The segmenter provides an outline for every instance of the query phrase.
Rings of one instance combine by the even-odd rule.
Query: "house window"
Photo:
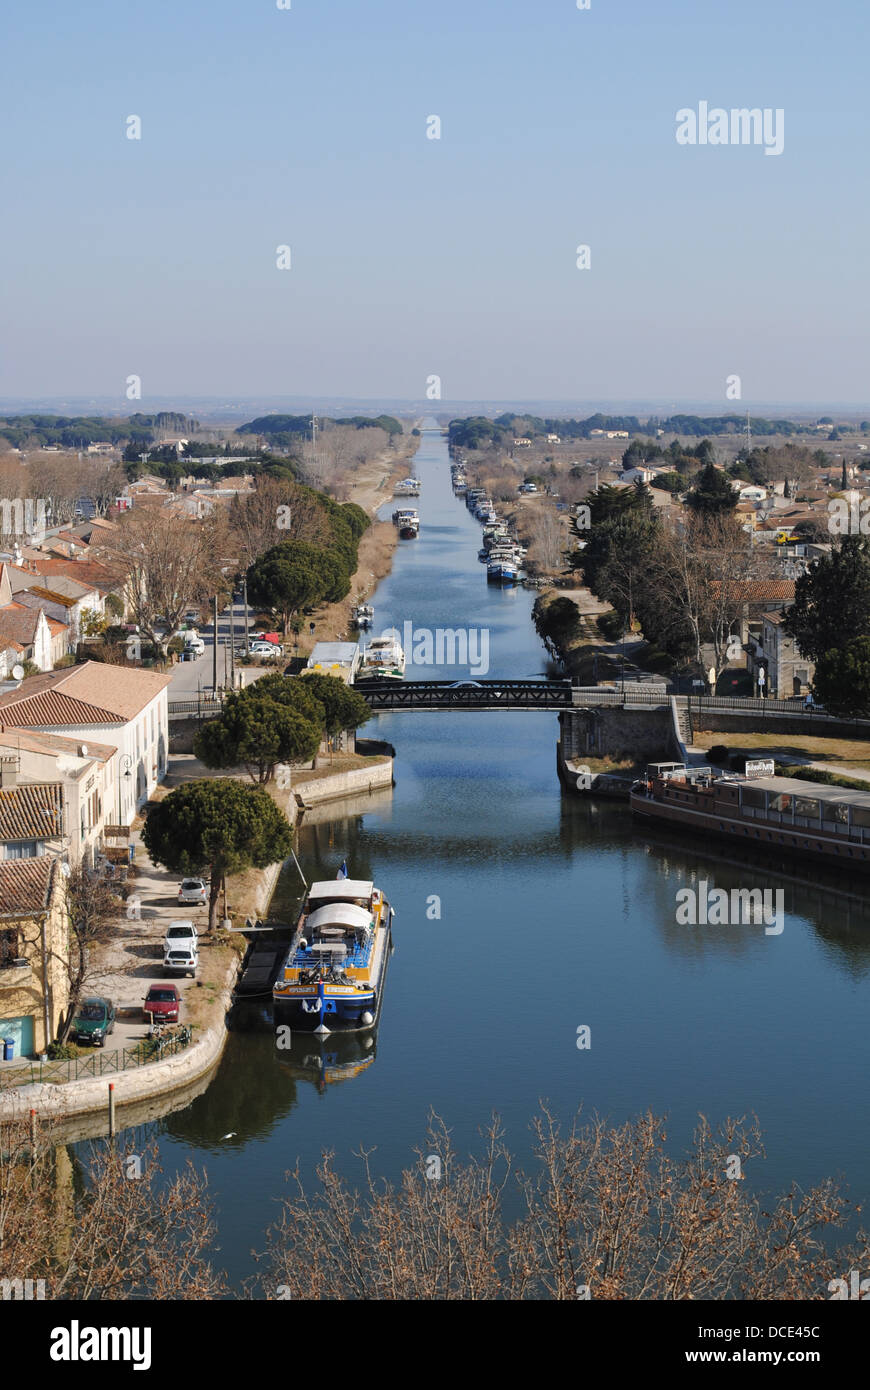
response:
[[[0,930],[0,967],[8,966],[16,959],[21,958],[21,950],[20,933],[17,928]]]
[[[10,860],[35,857],[43,852],[43,843],[35,840],[28,840],[15,842],[6,842],[6,858]]]

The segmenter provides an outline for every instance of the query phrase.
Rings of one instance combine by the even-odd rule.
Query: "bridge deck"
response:
[[[572,708],[572,689],[570,681],[519,680],[489,680],[452,682],[443,681],[405,681],[357,682],[355,687],[374,710],[503,709],[524,709],[557,710]]]

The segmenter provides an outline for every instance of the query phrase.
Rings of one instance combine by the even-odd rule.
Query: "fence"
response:
[[[170,720],[194,717],[203,718],[213,717],[220,714],[223,702],[223,696],[208,695],[186,700],[168,700],[168,716]]]
[[[59,1084],[81,1079],[109,1076],[175,1055],[186,1047],[191,1040],[190,1029],[184,1029],[180,1033],[153,1040],[144,1040],[132,1047],[107,1051],[101,1048],[87,1055],[72,1058],[26,1061],[0,1065],[0,1090],[40,1083]]]
[[[700,714],[704,711],[740,714],[757,720],[769,715],[786,714],[820,730],[833,725],[849,725],[859,737],[866,737],[870,731],[870,720],[832,714],[814,707],[806,708],[802,700],[792,700],[691,694],[674,696],[677,707],[688,711],[690,721],[693,713]],[[670,695],[666,686],[632,685],[627,682],[624,689],[619,686],[572,686],[574,708],[597,705],[666,705]]]

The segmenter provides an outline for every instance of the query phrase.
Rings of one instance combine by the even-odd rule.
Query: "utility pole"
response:
[[[245,651],[248,652],[249,648],[249,620],[247,590],[247,578],[245,573],[243,580],[244,623],[245,645]]]
[[[230,680],[231,688],[235,689],[234,639],[234,594],[231,593],[230,610],[229,636],[230,664]]]
[[[213,600],[213,621],[214,631],[213,635],[214,639],[213,652],[213,689],[216,697],[218,686],[217,680],[218,664],[218,602],[216,593]]]

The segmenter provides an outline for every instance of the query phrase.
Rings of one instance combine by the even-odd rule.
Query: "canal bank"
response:
[[[56,1120],[107,1110],[110,1083],[120,1128],[126,1126],[133,1104],[187,1089],[216,1068],[227,1039],[225,1020],[230,1009],[241,964],[244,937],[219,931],[213,939],[203,939],[199,986],[206,985],[202,995],[191,988],[183,992],[196,1006],[195,1040],[164,1058],[144,1059],[143,1042],[119,1049],[96,1049],[89,1057],[27,1064],[28,1082],[14,1085],[11,1078],[26,1070],[23,1062],[14,1072],[0,1067],[0,1120],[25,1119],[31,1111],[41,1118]],[[330,765],[301,773],[291,789],[281,790],[271,783],[268,789],[294,826],[343,802],[358,808],[370,806],[392,790],[393,760],[387,752],[357,759],[364,765],[335,771]],[[280,874],[289,872],[292,860],[230,877],[227,884],[228,919],[237,929],[247,919],[268,918]],[[235,945],[228,961],[226,949],[212,962],[210,948]],[[119,1005],[119,1017],[139,1013],[135,1006]],[[114,994],[108,973],[99,985],[105,992]],[[64,1072],[70,1077],[63,1081],[40,1079]],[[158,924],[155,945],[158,953],[163,926]],[[191,1021],[183,1004],[180,1023]],[[93,1075],[76,1076],[79,1070]]]

